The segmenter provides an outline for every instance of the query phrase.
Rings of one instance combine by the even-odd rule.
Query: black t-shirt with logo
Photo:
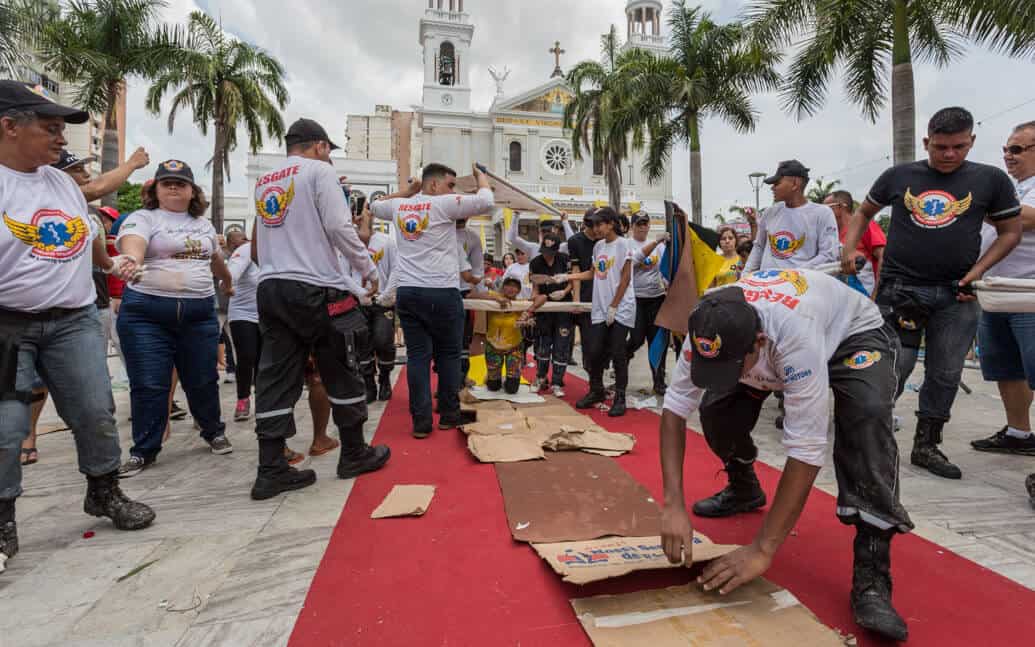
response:
[[[570,269],[570,260],[568,255],[561,253],[556,253],[553,262],[552,266],[548,264],[542,254],[533,258],[529,265],[529,271],[530,275],[542,274],[551,276],[569,273]],[[540,294],[548,295],[552,292],[566,289],[568,285],[567,281],[563,282],[554,282],[543,284],[538,286],[538,290]],[[570,292],[561,301],[571,301],[572,299]]]
[[[993,166],[966,161],[957,171],[945,174],[931,168],[925,160],[895,166],[887,170],[877,179],[866,199],[880,207],[891,205],[892,211],[880,279],[899,278],[910,283],[931,285],[946,284],[960,280],[979,259],[982,223],[985,219],[994,222],[1018,216],[1020,209],[1013,184],[1005,172]]]
[[[579,232],[568,239],[567,244],[572,263],[577,263],[580,271],[586,271],[591,269],[593,265],[593,249],[596,241],[592,240],[583,232]],[[592,302],[593,288],[593,283],[591,279],[581,281],[580,286],[580,301],[587,303]]]

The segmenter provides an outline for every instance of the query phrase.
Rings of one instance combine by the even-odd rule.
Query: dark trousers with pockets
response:
[[[900,347],[893,328],[886,326],[850,336],[840,345],[828,363],[829,383],[834,395],[834,465],[838,485],[837,516],[845,524],[865,523],[881,529],[895,529],[904,533],[914,527],[899,499],[899,450],[894,436],[892,419],[897,379],[896,365]],[[758,451],[750,435],[758,419],[762,404],[770,393],[740,384],[728,393],[706,392],[699,413],[705,437],[712,451],[726,464],[734,461],[749,463],[755,461]],[[880,353],[880,359],[863,368],[851,360],[859,352]]]
[[[655,337],[659,328],[654,323],[660,309],[665,300],[665,295],[655,297],[636,298],[636,324],[630,334],[626,349],[628,358],[631,362],[635,354],[646,343],[648,347]],[[663,385],[665,381],[665,362],[668,342],[667,333],[664,348],[658,368],[652,371],[654,387]]]
[[[584,352],[588,353],[590,360],[590,387],[592,391],[600,391],[604,390],[603,375],[609,358],[612,360],[615,372],[615,393],[624,393],[628,384],[628,358],[624,351],[627,343],[630,328],[620,323],[616,322],[609,326],[604,323],[596,323],[591,326],[589,338],[584,342]],[[614,353],[612,349],[620,349]]]
[[[334,317],[329,316],[327,305],[349,298],[348,292],[287,279],[266,279],[259,284],[257,299],[263,345],[256,384],[256,432],[259,440],[291,438],[296,432],[293,409],[302,392],[305,368],[309,354],[313,356],[331,405],[333,420],[339,431],[344,449],[364,445],[363,425],[367,418],[365,387],[359,366],[359,358],[370,345],[365,320],[358,307]]]
[[[395,336],[395,309],[372,304],[361,308],[365,317],[370,336],[370,343],[373,356],[373,361],[365,367],[365,375],[369,378],[373,378],[378,373],[381,380],[386,381],[390,378],[396,359]]]
[[[458,395],[461,384],[460,364],[462,333],[461,322],[464,312],[459,290],[452,288],[421,288],[404,286],[398,289],[396,309],[404,332],[407,354],[407,381],[410,401],[409,408],[415,425],[426,426],[432,423],[431,362],[433,358],[438,372],[439,410],[441,414],[456,414],[460,410]]]
[[[571,350],[571,343],[573,332],[572,317],[570,313],[560,312],[546,312],[536,314],[536,336],[535,353],[537,365],[537,377],[544,382],[550,370],[552,360],[552,384],[556,386],[564,386],[564,378],[567,368]]]

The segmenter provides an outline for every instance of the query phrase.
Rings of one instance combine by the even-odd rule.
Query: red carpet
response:
[[[477,463],[467,452],[461,431],[437,431],[425,442],[411,438],[405,380],[402,376],[377,431],[376,442],[390,444],[394,455],[386,469],[359,479],[343,512],[313,582],[289,643],[294,647],[325,646],[590,645],[568,602],[569,598],[689,583],[696,571],[675,570],[636,574],[583,587],[564,584],[528,546],[511,540],[493,467]],[[1035,636],[1034,592],[912,534],[896,539],[893,552],[896,606],[909,622],[912,645],[974,646],[1022,644]],[[841,525],[834,517],[834,498],[817,490],[813,493],[796,533],[785,544],[766,577],[791,591],[825,623],[844,632],[858,635],[860,646],[885,644],[857,631],[848,607],[853,529]],[[634,433],[639,440],[635,451],[616,460],[660,500],[661,488],[656,414],[633,410],[617,423],[595,412],[594,417],[604,428]],[[438,488],[428,513],[422,518],[370,520],[370,514],[394,484],[434,484]],[[719,465],[699,435],[690,433],[686,466],[688,497],[694,499],[714,493],[723,486]],[[694,519],[696,527],[721,543],[748,543],[754,535],[763,515],[753,514],[725,520]],[[760,478],[771,497],[780,474],[778,470],[760,464]],[[569,376],[569,402],[585,393],[585,383]]]

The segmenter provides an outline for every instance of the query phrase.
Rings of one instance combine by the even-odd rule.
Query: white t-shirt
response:
[[[394,221],[398,255],[399,287],[456,288],[458,283],[458,247],[455,221],[490,212],[494,205],[494,198],[491,189],[481,189],[474,195],[454,194],[431,196],[420,193],[408,199],[399,198],[376,201],[370,206],[374,216],[380,220]]]
[[[251,241],[237,248],[232,254],[227,266],[233,278],[234,295],[229,300],[227,316],[227,321],[246,321],[258,324],[257,301],[256,294],[261,270],[251,260]]]
[[[540,249],[540,244],[525,240],[519,236],[519,229],[520,219],[518,215],[514,214],[511,220],[511,224],[506,233],[505,238],[508,243],[517,249],[524,251],[530,260],[539,255]],[[563,232],[563,241],[558,248],[559,253],[568,254],[567,240],[576,234],[566,219],[561,221]]]
[[[259,178],[254,191],[258,224],[254,244],[258,244],[258,259],[261,270],[260,281],[271,278],[295,280],[317,286],[341,288],[342,271],[338,256],[339,251],[362,277],[368,278],[376,271],[366,247],[360,240],[351,219],[351,215],[333,166],[322,161],[290,155],[280,168]]]
[[[759,220],[758,233],[751,253],[745,265],[745,272],[759,270],[797,268],[811,268],[839,260],[840,244],[835,216],[830,208],[825,205],[809,202],[797,208],[787,207],[785,203],[778,202],[766,210]]]
[[[856,334],[882,327],[883,320],[877,306],[859,292],[846,286],[837,279],[822,273],[808,270],[789,271],[769,270],[744,275],[738,282],[722,288],[741,287],[748,301],[759,313],[768,342],[763,346],[757,365],[739,381],[760,390],[783,390],[785,414],[782,440],[789,456],[811,465],[820,466],[824,463],[827,443],[829,394],[828,363],[843,341]],[[664,400],[664,407],[684,419],[699,408],[705,390],[693,384],[690,375],[690,362],[693,331],[689,331]],[[867,361],[894,361],[893,357],[872,354]]]
[[[479,285],[484,277],[484,255],[479,235],[469,229],[457,230],[458,255],[467,259],[472,276],[477,279]],[[462,291],[468,291],[477,286],[460,279],[457,287]]]
[[[0,238],[0,307],[23,312],[38,312],[52,308],[82,308],[94,303],[96,296],[92,275],[92,240],[98,232],[92,219],[88,217],[87,205],[81,191],[68,174],[48,166],[39,167],[32,173],[22,173],[0,165],[0,213],[3,219]]]
[[[633,284],[636,298],[654,298],[665,295],[667,286],[661,273],[660,264],[665,252],[665,243],[659,243],[648,257],[642,250],[648,245],[648,241],[641,242],[629,238],[629,243],[634,246],[634,255]]]
[[[154,296],[177,298],[206,298],[214,295],[214,286],[211,268],[212,256],[221,253],[218,243],[216,231],[207,218],[196,218],[185,212],[176,213],[161,209],[149,210],[135,211],[121,224],[115,246],[122,252],[122,241],[129,236],[138,236],[147,241],[144,263],[147,269],[140,281],[131,286],[134,291]]]
[[[378,271],[379,281],[379,290],[383,292],[387,291],[397,260],[397,248],[393,238],[381,232],[374,232],[367,245],[368,251],[372,260]]]
[[[517,299],[527,300],[532,298],[532,287],[529,279],[530,275],[530,266],[528,263],[522,264],[515,262],[510,265],[504,273],[503,279],[512,278],[518,279],[521,283],[522,287]]]
[[[606,323],[607,313],[620,284],[625,264],[634,262],[635,243],[619,236],[611,244],[603,239],[597,241],[593,250],[593,269],[594,273],[591,318],[593,324]],[[616,321],[630,328],[635,327],[636,309],[636,293],[631,280],[617,308]]]
[[[987,271],[985,276],[994,277],[1035,279],[1035,231],[1024,231],[1020,242],[1009,255]],[[1016,184],[1018,198],[1022,207],[1035,208],[1035,175]],[[983,255],[998,237],[997,230],[986,222],[982,228],[982,245],[981,254]]]

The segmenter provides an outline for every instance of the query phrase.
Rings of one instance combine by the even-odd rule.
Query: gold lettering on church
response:
[[[539,119],[518,118],[510,117],[496,117],[496,123],[544,127],[552,127],[561,128],[563,123],[559,120]]]

